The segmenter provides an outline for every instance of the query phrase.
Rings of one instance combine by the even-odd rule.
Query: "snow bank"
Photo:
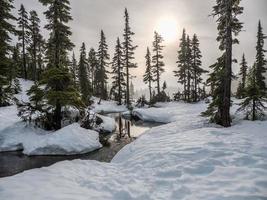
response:
[[[20,101],[25,102],[29,102],[29,98],[27,94],[27,91],[31,88],[34,83],[35,82],[19,78],[18,80],[19,80],[21,88],[21,92],[20,93],[15,95],[16,98]]]
[[[91,109],[93,112],[100,113],[114,113],[127,111],[127,109],[125,105],[117,105],[117,102],[113,101],[109,101],[101,100],[101,102],[102,103],[98,104],[99,100],[99,98],[93,98],[94,103],[93,104],[91,107]]]
[[[99,115],[96,115],[104,121],[100,124],[100,126],[95,129],[99,131],[101,131],[99,130],[109,133],[111,133],[116,130],[116,123],[114,118],[109,117],[97,114]]]
[[[102,147],[98,139],[98,133],[94,131],[81,128],[79,124],[75,123],[70,125],[63,128],[58,131],[52,132],[44,131],[40,129],[33,128],[32,126],[25,126],[25,123],[18,122],[0,132],[0,152],[7,151],[23,150],[23,153],[27,155],[69,155],[86,153]]]
[[[0,179],[0,199],[16,200],[21,199],[53,200],[60,199],[72,199],[81,200],[94,199],[103,200],[107,199],[122,200],[130,199],[139,200],[252,200],[267,199],[267,130],[267,122],[261,122],[237,121],[235,126],[228,128],[205,127],[206,120],[198,115],[206,106],[201,104],[195,105],[173,104],[165,105],[165,109],[180,110],[181,116],[178,111],[173,111],[173,119],[167,111],[162,115],[169,116],[169,120],[179,119],[180,120],[158,127],[152,128],[132,143],[124,147],[115,157],[110,164],[87,160],[64,161],[46,168],[30,170],[14,176]],[[161,106],[160,111],[164,111]]]

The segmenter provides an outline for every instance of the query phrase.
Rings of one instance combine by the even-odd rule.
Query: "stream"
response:
[[[115,119],[117,126],[116,131],[108,135],[100,135],[100,138],[104,138],[106,142],[101,149],[96,150],[85,154],[65,156],[28,156],[23,154],[22,151],[6,152],[0,152],[0,177],[5,177],[14,175],[30,169],[44,167],[49,166],[57,162],[67,160],[81,159],[86,160],[96,160],[102,162],[110,162],[115,155],[119,151],[126,145],[132,142],[136,138],[146,131],[153,127],[161,125],[158,123],[130,120],[122,118],[122,125],[130,124],[130,137],[126,134],[123,138],[118,138],[119,134],[118,130],[119,124],[120,113],[110,113],[104,115],[111,117]]]

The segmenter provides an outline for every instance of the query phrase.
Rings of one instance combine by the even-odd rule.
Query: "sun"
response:
[[[176,40],[177,38],[178,29],[178,25],[177,21],[173,18],[169,17],[162,17],[158,22],[156,26],[156,30],[163,38],[165,42],[172,42]]]

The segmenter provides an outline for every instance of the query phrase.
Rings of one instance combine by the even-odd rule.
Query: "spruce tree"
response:
[[[34,11],[30,11],[30,15],[29,22],[30,20],[29,29],[29,45],[28,50],[30,54],[31,58],[32,72],[31,71],[32,79],[32,80],[37,81],[39,80],[39,74],[41,70],[41,66],[39,66],[37,65],[41,63],[38,63],[38,55],[42,54],[40,47],[42,47],[44,44],[44,40],[40,32],[40,20],[38,16],[36,11],[32,10]]]
[[[154,34],[153,49],[154,54],[152,57],[152,64],[153,62],[152,69],[153,75],[155,80],[157,84],[157,95],[160,95],[160,77],[164,71],[165,71],[163,67],[165,66],[164,62],[162,61],[163,57],[162,52],[164,46],[162,44],[163,40],[164,41],[161,35],[159,35],[155,30]]]
[[[238,86],[236,95],[238,99],[239,98],[244,98],[245,96],[245,89],[247,77],[247,72],[248,68],[247,63],[245,58],[245,54],[243,54],[241,63],[240,64],[241,66],[240,71],[238,75],[239,75],[241,79]]]
[[[187,97],[187,101],[190,102],[191,102],[191,83],[193,71],[192,66],[193,65],[192,60],[192,56],[191,41],[189,35],[187,35],[186,44],[186,70],[187,86],[185,94]]]
[[[179,82],[182,86],[183,84],[183,99],[187,101],[186,96],[187,87],[186,89],[187,81],[187,72],[186,74],[187,68],[187,57],[186,53],[187,49],[186,30],[184,29],[183,28],[182,38],[180,39],[180,43],[179,48],[180,48],[178,52],[178,60],[177,62],[178,66],[178,70],[175,70],[174,73],[177,78],[178,76],[178,84]]]
[[[86,57],[86,50],[85,43],[82,43],[82,46],[80,50],[79,70],[79,81],[80,89],[82,97],[83,103],[84,101],[86,105],[87,104],[89,103],[90,90],[90,86],[87,69],[87,65],[88,65]]]
[[[103,30],[101,30],[101,38],[99,44],[98,53],[97,51],[98,64],[95,75],[95,84],[96,82],[95,88],[95,92],[96,96],[101,98],[102,99],[107,100],[108,96],[107,87],[107,82],[108,78],[107,74],[108,70],[107,69],[109,65],[108,61],[110,58],[109,54],[108,53],[108,45],[107,45],[105,36]]]
[[[48,61],[47,65],[48,69],[44,73],[42,83],[46,84],[46,88],[45,88],[48,104],[52,105],[53,114],[52,121],[52,128],[57,130],[61,128],[62,112],[62,107],[67,105],[79,107],[81,104],[79,96],[77,92],[74,88],[71,76],[67,68],[69,62],[67,57],[68,51],[72,50],[74,46],[70,39],[71,33],[70,29],[67,24],[72,18],[70,14],[70,9],[69,0],[39,0],[43,5],[48,7],[48,10],[44,13],[48,21],[48,23],[45,27],[50,33],[47,43],[46,58]]]
[[[126,101],[127,107],[129,107],[131,103],[130,102],[130,81],[129,83],[130,77],[130,69],[132,68],[136,68],[137,66],[137,64],[132,62],[132,61],[134,58],[134,50],[138,47],[134,45],[133,44],[132,37],[134,34],[134,32],[132,32],[129,23],[129,15],[127,9],[125,9],[124,17],[125,19],[125,26],[123,35],[124,39],[124,42],[122,43],[123,49],[123,61],[125,65],[126,75]]]
[[[230,109],[231,103],[231,90],[232,68],[232,63],[234,59],[232,57],[232,45],[238,43],[237,39],[233,37],[238,35],[242,28],[242,23],[240,23],[237,17],[243,12],[243,8],[239,6],[241,0],[216,0],[216,4],[213,8],[212,16],[217,17],[217,24],[218,34],[217,41],[220,42],[219,49],[223,52],[225,60],[224,66],[218,74],[223,77],[222,89],[216,98],[223,98],[218,101],[223,104],[218,104],[218,109],[216,115],[216,123],[226,127],[232,126],[231,125]],[[215,102],[210,103],[214,104]]]
[[[240,105],[240,108],[236,111],[241,112],[245,112],[246,116],[245,119],[248,119],[253,121],[264,118],[265,113],[264,115],[264,110],[266,110],[266,108],[264,104],[265,101],[265,103],[267,102],[263,95],[261,91],[260,85],[257,84],[261,83],[257,80],[257,66],[255,63],[254,65],[250,70],[248,76],[247,84],[245,90],[245,95],[246,97]]]
[[[92,94],[95,95],[96,82],[95,79],[95,74],[98,63],[97,57],[94,48],[91,48],[88,55],[88,65],[90,70],[90,74],[91,76],[89,77],[91,81],[90,81],[92,85],[91,88],[92,90]]]
[[[261,27],[261,23],[259,20],[258,27],[257,37],[256,54],[256,81],[258,82],[257,85],[258,85],[261,92],[265,95],[267,94],[266,91],[267,90],[265,80],[266,79],[265,77],[267,61],[265,57],[265,53],[266,51],[264,48],[264,41],[267,37],[264,35],[262,25]]]
[[[112,93],[114,94],[115,98],[115,99],[118,103],[118,105],[120,105],[122,104],[122,100],[125,95],[125,89],[126,85],[125,80],[125,74],[122,59],[122,47],[119,38],[117,38],[117,42],[116,44],[114,56],[112,62],[112,73],[113,75],[112,80],[113,78],[112,87]]]
[[[198,92],[198,88],[200,88],[200,84],[201,84],[203,79],[202,78],[203,73],[207,73],[208,72],[201,67],[202,63],[201,59],[202,57],[201,52],[199,48],[200,43],[196,34],[194,34],[191,42],[192,50],[192,66],[193,84],[193,101],[196,102],[199,100]]]
[[[12,91],[9,85],[10,82],[8,76],[9,78],[9,72],[10,60],[8,57],[9,53],[12,51],[12,47],[10,45],[11,38],[10,34],[14,34],[15,33],[15,29],[13,25],[11,24],[11,20],[15,20],[16,18],[12,15],[11,11],[14,7],[13,6],[13,0],[6,0],[4,1],[0,1],[0,33],[0,107],[9,105],[13,95]]]
[[[150,51],[148,46],[147,48],[147,52],[145,57],[146,61],[146,70],[144,75],[143,76],[143,80],[145,84],[148,84],[149,94],[149,100],[151,103],[152,97],[152,82],[154,82],[152,69],[151,60],[151,56]]]
[[[29,42],[29,27],[28,18],[28,14],[23,5],[22,3],[21,6],[19,10],[19,15],[18,22],[19,32],[18,30],[19,36],[19,41],[21,41],[22,53],[23,64],[22,62],[23,71],[24,75],[23,78],[26,79],[28,78],[27,69],[27,57],[26,52],[27,46]]]
[[[70,62],[69,70],[71,74],[72,80],[75,86],[75,88],[80,88],[78,87],[79,83],[78,77],[79,73],[79,70],[76,58],[75,59],[75,55],[73,51],[72,57],[71,64]]]

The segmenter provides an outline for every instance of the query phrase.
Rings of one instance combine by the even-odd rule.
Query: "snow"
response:
[[[99,136],[97,132],[92,130],[87,130],[82,128],[76,123],[72,124],[54,132],[46,131],[33,127],[33,125],[25,124],[17,115],[17,109],[15,105],[11,106],[5,107],[0,107],[0,152],[9,151],[23,150],[23,153],[29,155],[68,155],[86,153],[102,147],[102,146],[99,142]],[[27,97],[26,92],[31,86],[34,82],[21,80],[20,78],[20,82],[22,87],[22,92],[16,96],[19,100],[28,101]]]
[[[99,115],[96,115],[104,121],[100,124],[100,126],[95,129],[99,131],[101,130],[108,133],[111,133],[116,130],[116,123],[114,118],[109,117],[97,114]]]
[[[95,98],[94,96],[93,101],[95,102],[91,105],[91,109],[93,112],[100,113],[114,113],[127,111],[127,109],[125,105],[117,105],[117,102],[113,101],[109,101],[101,100],[101,102],[102,103],[98,104],[99,100],[99,98]]]
[[[30,170],[14,176],[0,179],[0,199],[7,199],[11,200],[22,199],[51,200],[68,199],[85,200],[89,199],[140,200],[247,200],[267,199],[267,121],[252,122],[235,119],[235,125],[229,128],[213,127],[207,123],[206,119],[199,116],[200,112],[205,110],[206,105],[202,103],[195,104],[169,103],[159,105],[159,108],[137,111],[149,120],[150,112],[159,113],[153,120],[162,120],[160,115],[165,116],[167,121],[173,121],[168,124],[150,129],[136,140],[122,149],[114,158],[111,163],[101,163],[96,161],[84,160],[64,161],[48,167]]]

